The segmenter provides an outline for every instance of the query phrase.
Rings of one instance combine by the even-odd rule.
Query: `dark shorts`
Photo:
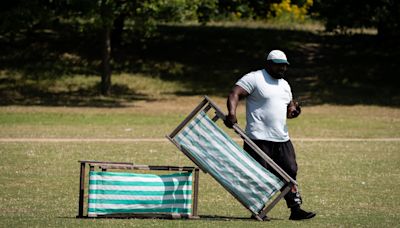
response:
[[[251,140],[266,154],[279,166],[291,177],[296,181],[297,171],[298,169],[296,159],[295,151],[293,146],[290,140],[286,142],[275,142],[260,140]],[[294,186],[290,192],[284,196],[288,207],[290,208],[299,206],[302,202],[300,194],[298,191],[297,186]],[[259,156],[249,145],[245,143],[244,148],[250,155],[264,167],[277,176],[280,177],[280,176],[274,169],[270,168],[266,161]]]
[[[295,151],[293,146],[290,140],[286,142],[275,142],[260,140],[251,140],[266,154],[279,166],[291,177],[296,180],[297,173],[298,167],[297,167]],[[253,150],[252,150],[250,146],[245,143],[244,148],[251,156],[263,166],[275,174],[277,173],[268,167],[267,163]]]

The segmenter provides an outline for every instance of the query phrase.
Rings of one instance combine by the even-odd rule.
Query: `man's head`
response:
[[[288,67],[289,63],[285,54],[285,53],[279,50],[273,50],[267,55],[266,60],[266,69],[269,74],[273,77],[277,79],[283,78],[284,77]]]

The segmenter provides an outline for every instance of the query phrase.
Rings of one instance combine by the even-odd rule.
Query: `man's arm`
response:
[[[248,92],[241,87],[236,85],[232,90],[228,97],[227,102],[228,116],[227,114],[226,119],[224,122],[227,127],[232,128],[232,126],[236,123],[237,123],[236,111],[240,98],[245,97],[249,95]]]
[[[288,105],[287,110],[287,118],[291,119],[294,118],[298,117],[299,116],[301,112],[301,108],[298,102],[296,102],[292,100]]]

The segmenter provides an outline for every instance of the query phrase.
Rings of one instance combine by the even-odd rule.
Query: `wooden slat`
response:
[[[189,214],[171,213],[116,213],[112,214],[102,215],[97,215],[97,217],[90,217],[93,218],[155,218],[174,219],[196,219],[200,218],[197,216],[193,216]]]
[[[80,175],[79,190],[79,194],[78,211],[78,216],[76,217],[81,218],[85,216],[83,216],[84,202],[84,198],[85,180],[85,163],[81,163],[80,168]]]
[[[178,126],[169,136],[170,138],[174,138],[177,133],[188,123],[189,123],[192,118],[208,103],[207,99],[204,99],[190,114],[186,117],[182,123],[178,125]]]
[[[94,164],[114,164],[129,165],[134,165],[134,163],[130,162],[114,162],[102,161],[86,160],[80,160],[82,161],[77,161],[81,163]]]
[[[114,165],[110,164],[112,165],[100,165],[99,167],[102,169],[111,169],[138,170],[143,170],[162,171],[191,171],[195,169],[195,167],[191,167],[167,166],[142,166],[118,165]]]
[[[198,206],[199,184],[199,170],[197,167],[194,172],[194,183],[193,198],[192,211],[192,215],[196,217],[198,216]]]

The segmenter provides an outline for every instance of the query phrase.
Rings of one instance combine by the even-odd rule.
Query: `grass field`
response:
[[[400,207],[399,179],[400,175],[400,110],[395,108],[372,106],[339,106],[327,105],[304,107],[301,118],[288,122],[297,152],[300,169],[298,178],[304,201],[304,208],[316,211],[318,216],[310,221],[296,222],[287,220],[289,213],[283,200],[270,212],[271,222],[259,222],[248,219],[251,214],[209,176],[201,172],[200,180],[199,213],[202,219],[193,221],[185,220],[129,219],[106,219],[88,220],[76,219],[78,198],[79,160],[119,161],[158,165],[192,165],[190,161],[168,141],[148,142],[46,142],[45,138],[164,138],[202,98],[201,97],[178,97],[168,100],[134,102],[131,106],[123,108],[89,108],[17,106],[0,107],[0,138],[42,138],[45,142],[0,142],[0,183],[2,187],[0,194],[0,227],[7,227],[93,227],[242,227],[246,226],[261,227],[394,227],[398,226]],[[244,107],[241,103],[239,123],[244,124]],[[224,99],[215,97],[215,101],[224,108]],[[311,142],[304,139],[317,139]]]

